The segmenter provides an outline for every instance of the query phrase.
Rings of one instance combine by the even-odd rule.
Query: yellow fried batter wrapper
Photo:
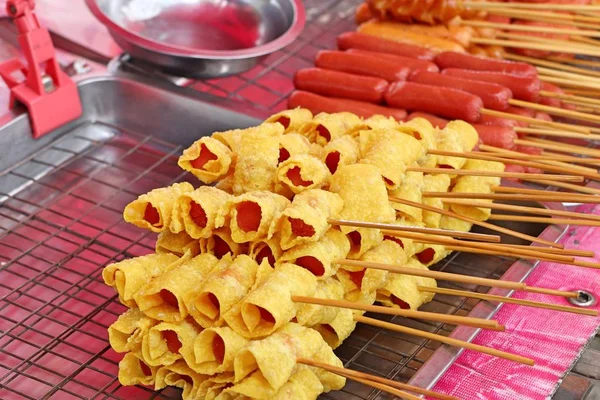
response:
[[[415,243],[412,239],[403,238],[399,236],[392,235],[391,233],[385,233],[384,236],[384,241],[391,241],[399,245],[403,249],[405,254],[408,259],[413,256],[416,252],[420,251],[421,247],[422,247],[419,243]],[[395,223],[401,225],[407,225],[404,220],[400,220]]]
[[[328,392],[342,389],[346,383],[346,379],[334,373],[329,372],[320,368],[311,368],[322,384],[324,392]],[[321,348],[312,358],[314,360],[323,363],[342,368],[344,363],[335,355],[330,345],[324,344]]]
[[[497,177],[469,176],[461,176],[456,179],[456,183],[451,192],[464,193],[478,193],[487,194],[492,192],[492,186],[499,186],[501,183],[501,178]],[[451,210],[460,215],[483,221],[487,220],[491,214],[491,209],[487,208],[475,207],[456,204],[451,204]],[[469,159],[464,166],[464,170],[503,172],[505,168],[504,164],[499,162]],[[484,199],[480,199],[479,202],[492,203],[494,200]]]
[[[239,255],[233,261],[225,262],[220,262],[207,278],[198,292],[191,296],[185,298],[188,307],[193,318],[203,327],[219,326],[223,324],[222,315],[228,311],[247,294],[250,288],[254,285],[259,266],[253,259],[246,255]]]
[[[300,129],[300,133],[306,136],[311,141],[323,146],[332,141],[344,135],[349,135],[365,127],[364,123],[361,118],[351,113],[344,112],[330,114],[322,113],[315,116],[312,121],[308,122]]]
[[[143,336],[141,353],[143,361],[150,366],[170,365],[182,358],[181,351],[183,347],[189,348],[193,348],[194,340],[201,330],[193,321],[186,320],[179,323],[162,322],[149,329],[147,334]]]
[[[395,130],[387,129],[389,130],[373,130],[361,131],[359,139],[362,156],[359,163],[372,165],[376,167],[382,176],[388,189],[393,190],[397,189],[400,185],[404,177],[406,167],[413,164],[418,160],[422,147],[421,143],[416,139],[409,135],[402,134]]]
[[[173,209],[174,218],[171,223],[170,230],[173,232],[178,232],[185,231],[191,237],[195,239],[206,238],[210,237],[214,229],[219,228],[216,224],[217,217],[221,208],[234,197],[224,191],[208,186],[202,186],[192,192],[181,195],[178,199]]]
[[[285,110],[279,113],[273,115],[266,119],[265,122],[270,123],[280,123],[285,129],[285,133],[294,132],[299,131],[304,125],[306,123],[312,120],[313,116],[311,112],[307,109],[299,108],[294,108],[296,109]]]
[[[141,350],[141,345],[143,337],[151,327],[159,322],[146,316],[136,308],[128,310],[117,319],[108,329],[109,342],[114,351],[120,353],[124,353],[132,351],[137,352]]]
[[[141,195],[135,200],[126,206],[123,213],[124,220],[141,228],[144,228],[158,233],[169,228],[171,222],[173,206],[180,195],[194,190],[193,186],[186,181],[181,183],[176,183],[168,187],[164,188],[155,189],[146,194]]]
[[[200,252],[199,242],[191,237],[185,232],[173,233],[169,231],[164,231],[159,233],[155,247],[156,254],[170,253],[182,258],[184,254],[189,251],[191,256],[197,256]]]
[[[303,304],[298,307],[296,315],[296,319],[299,324],[303,326],[311,326],[319,324],[326,324],[334,320],[340,308],[311,304]],[[323,280],[318,281],[317,289],[313,297],[323,299],[340,300],[344,298],[344,288],[341,282],[334,277],[330,277]]]
[[[439,174],[435,175],[424,175],[424,183],[423,192],[447,192],[451,182],[449,176],[444,174]],[[424,210],[423,211],[423,222],[427,227],[434,228],[439,228],[439,225],[441,217],[440,213]],[[429,197],[427,198],[423,198],[423,204],[440,209],[445,208],[441,198]]]
[[[389,272],[388,271],[371,268],[356,267],[350,266],[342,266],[338,271],[337,275],[344,288],[347,297],[352,297],[352,292],[356,291],[366,293],[364,294],[374,293],[386,283]],[[362,261],[391,265],[405,265],[407,258],[405,251],[398,243],[387,240],[365,253],[361,258]]]
[[[327,324],[320,324],[313,327],[315,329],[319,332],[330,347],[334,349],[340,346],[345,339],[350,336],[350,335],[355,328],[356,324],[354,317],[353,311],[349,309],[340,309],[335,318],[335,319]]]
[[[456,231],[469,232],[474,224],[465,221],[450,217],[442,216],[440,223],[440,229],[452,230]]]
[[[304,365],[298,365],[294,374],[290,378],[272,398],[272,400],[288,400],[292,399],[297,400],[315,400],[324,390],[324,388],[316,374],[308,367]]]
[[[183,354],[184,358],[190,367],[197,373],[212,375],[224,372],[234,372],[234,357],[248,344],[248,340],[237,333],[227,326],[210,328],[203,330],[195,339],[192,352]]]
[[[371,165],[361,164],[356,164],[341,167],[333,176],[331,180],[330,191],[339,194],[345,204],[340,214],[340,219],[348,220],[387,223],[395,221],[395,211],[390,204],[386,187],[384,182],[377,168]],[[350,227],[343,227],[339,228],[346,234],[357,229]]]
[[[433,294],[422,292],[417,289],[417,285],[422,286],[437,287],[437,283],[434,279],[393,273],[390,273],[386,285],[378,291],[377,300],[387,306],[398,307],[408,309],[416,310],[422,305],[432,300]],[[416,269],[427,270],[427,267],[414,258],[412,258],[407,262],[407,267]]]
[[[435,167],[437,163],[437,156],[428,154],[426,150],[436,149],[438,130],[432,126],[430,122],[422,118],[416,118],[407,122],[401,123],[397,129],[401,132],[412,136],[421,142],[422,146],[418,158],[418,164],[423,167],[430,168]]]
[[[229,194],[233,194],[234,177],[233,170],[231,173],[222,179],[217,182],[214,187],[225,192]]]
[[[290,201],[286,198],[277,194],[266,191],[254,191],[236,197],[229,201],[222,209],[221,214],[217,219],[217,224],[221,225],[228,221],[231,232],[231,237],[234,242],[239,243],[244,243],[261,240],[269,237],[269,229],[271,225],[277,221],[283,211],[290,205]]]
[[[240,194],[252,191],[264,190],[271,191],[274,189],[275,179],[279,157],[279,137],[283,132],[283,127],[280,123],[271,124],[267,123],[256,127],[247,129],[241,136],[240,141],[240,147],[236,150],[237,157],[234,174],[233,193]]]
[[[350,249],[350,244],[346,236],[337,229],[332,227],[319,241],[315,242],[306,243],[292,248],[284,253],[279,260],[282,263],[290,262],[300,266],[311,272],[313,275],[322,279],[333,275],[337,272],[338,264],[333,264],[333,260],[346,258],[347,254]]]
[[[178,322],[183,320],[188,316],[189,312],[184,300],[184,296],[203,282],[217,264],[218,260],[214,255],[205,253],[195,257],[179,266],[164,273],[140,289],[135,296],[136,303],[143,313],[152,318],[163,321],[174,322]]]
[[[234,362],[235,382],[238,382],[257,371],[261,374],[268,383],[270,389],[276,392],[287,382],[293,373],[296,366],[298,357],[311,358],[325,344],[320,334],[313,329],[293,323],[289,323],[276,332],[264,339],[252,341],[235,356]]]
[[[201,239],[199,241],[201,253],[209,253],[214,255],[219,259],[228,254],[235,256],[246,253],[248,248],[247,244],[240,244],[233,241],[231,237],[231,231],[227,226],[213,231],[213,235],[206,239]]]
[[[189,368],[184,361],[179,361],[171,365],[162,367],[157,371],[156,375],[155,390],[161,390],[168,386],[174,386],[182,389],[182,400],[197,398],[197,393],[202,384],[208,377],[203,375],[198,374]]]
[[[396,129],[400,124],[392,117],[386,117],[382,115],[374,115],[364,120],[364,124],[370,129]]]
[[[220,397],[225,389],[233,384],[233,373],[222,373],[220,374],[211,376],[204,381],[199,387],[196,393],[195,399],[212,400],[218,399],[220,400],[225,398]]]
[[[334,174],[340,166],[355,164],[358,160],[360,156],[360,150],[358,142],[355,138],[349,135],[344,135],[331,141],[325,146],[324,146],[320,156],[321,161],[326,165],[330,173]]]
[[[209,184],[221,179],[228,174],[232,165],[233,153],[226,145],[211,137],[203,137],[195,142],[188,148],[184,150],[178,161],[180,168],[191,173],[203,182]]]
[[[437,136],[437,141],[436,146],[438,150],[461,153],[466,150],[463,149],[465,143],[461,132],[451,128],[443,128]],[[466,162],[465,158],[453,156],[445,156],[437,155],[437,163],[438,167],[448,168],[450,174],[452,169],[462,169]]]
[[[280,244],[281,241],[279,233],[275,233],[270,239],[265,239],[251,242],[249,248],[249,254],[254,260],[260,264],[265,258],[271,267],[275,267],[276,260],[280,258],[283,253]]]
[[[351,247],[347,257],[351,259],[358,259],[368,251],[381,243],[383,239],[383,235],[379,229],[365,228],[354,228],[354,230],[347,235],[350,241]]]
[[[308,154],[311,152],[311,144],[309,140],[304,136],[300,134],[296,133],[291,133],[283,135],[279,138],[279,164],[289,159],[291,155]]]
[[[423,264],[428,267],[440,261],[452,252],[447,250],[444,246],[440,245],[422,244],[423,248],[419,252],[415,254],[415,257]]]
[[[449,122],[444,129],[455,130],[459,135],[459,139],[461,143],[462,152],[468,152],[473,150],[479,141],[479,137],[478,133],[474,127],[470,124],[466,122],[459,120],[455,120]]]
[[[270,231],[275,232],[279,231],[281,236],[281,249],[286,250],[303,243],[314,242],[320,239],[331,226],[328,221],[330,218],[337,219],[343,207],[343,202],[337,194],[318,189],[313,189],[301,193],[296,196],[291,204],[282,213],[278,223],[271,225]]]
[[[114,288],[118,294],[120,302],[128,307],[132,308],[137,306],[134,297],[141,288],[163,273],[178,266],[186,261],[191,257],[188,256],[180,258],[173,254],[168,253],[164,254],[153,254],[134,258],[111,264],[104,268],[102,273],[105,284]]]
[[[420,172],[407,171],[403,180],[398,188],[390,192],[390,196],[401,198],[410,201],[418,203],[422,203],[422,193],[424,186],[424,174]],[[405,217],[410,219],[417,223],[423,222],[423,212],[421,208],[405,205],[400,203],[392,202],[392,207],[395,208],[399,217]]]
[[[154,367],[148,365],[132,352],[125,354],[123,358],[119,363],[118,380],[124,386],[131,386],[140,385],[149,386],[154,385],[156,376],[159,369],[159,367]]]
[[[229,326],[242,336],[250,338],[259,338],[267,336],[286,324],[295,317],[298,305],[292,301],[292,296],[311,296],[315,293],[317,284],[316,277],[305,269],[293,264],[281,264],[255,289],[248,294],[245,298],[223,316]]]
[[[291,156],[288,160],[283,162],[278,166],[277,173],[277,182],[288,187],[295,195],[307,190],[320,188],[328,185],[331,175],[326,165],[317,157],[307,154],[299,154]]]

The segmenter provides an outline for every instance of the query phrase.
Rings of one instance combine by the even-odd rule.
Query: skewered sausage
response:
[[[451,68],[457,68],[481,71],[496,72],[528,77],[537,77],[537,69],[533,66],[529,64],[520,62],[516,62],[479,57],[467,54],[454,52],[445,52],[438,54],[433,61],[442,69]]]
[[[391,82],[399,80],[405,80],[410,72],[410,68],[399,65],[392,61],[380,59],[369,55],[361,54],[354,54],[338,51],[322,51],[317,55],[315,63],[317,67],[321,68],[362,75],[379,77]]]
[[[347,32],[338,36],[337,41],[338,46],[340,50],[353,49],[358,49],[376,52],[393,54],[401,56],[415,58],[425,60],[432,60],[435,55],[432,51],[423,47],[384,39],[378,37],[357,32]]]

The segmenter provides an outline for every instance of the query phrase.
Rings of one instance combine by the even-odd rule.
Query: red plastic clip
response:
[[[34,0],[7,0],[7,14],[12,17],[20,33],[18,39],[28,65],[26,67],[17,59],[13,59],[0,65],[0,75],[11,91],[10,104],[11,109],[18,103],[24,104],[29,112],[34,138],[38,138],[61,126],[78,118],[82,113],[82,107],[77,87],[67,74],[62,71],[57,61],[54,47],[48,30],[40,26],[39,22],[33,11],[35,4]]]

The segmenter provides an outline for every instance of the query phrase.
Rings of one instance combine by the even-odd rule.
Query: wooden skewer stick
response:
[[[515,132],[520,133],[524,133],[532,135],[559,137],[578,139],[593,140],[600,140],[600,135],[591,133],[589,134],[584,134],[575,132],[554,130],[555,129],[534,128],[535,124],[531,124],[530,127],[514,127]],[[527,157],[532,156],[528,154]]]
[[[465,8],[481,9],[485,10],[491,8],[508,8],[532,10],[553,10],[576,11],[600,11],[600,6],[594,5],[557,4],[549,3],[540,4],[526,3],[516,3],[494,2],[480,2],[466,1],[462,3]]]
[[[520,152],[508,150],[488,145],[480,145],[480,150],[486,151],[494,154],[494,156],[509,159],[521,159],[525,157],[529,159],[543,161],[555,161],[580,164],[594,165],[592,166],[600,165],[600,158],[592,158],[576,156],[572,156],[559,154],[542,154],[538,155],[530,154],[525,154]],[[519,132],[530,133],[530,131],[547,131],[545,130],[531,128],[523,128]],[[596,168],[585,168],[591,171],[596,171]]]
[[[423,209],[432,212],[436,213],[460,220],[495,231],[532,242],[556,248],[565,248],[561,244],[552,242],[506,228],[498,226],[471,218],[467,217],[445,210],[396,197],[390,196],[389,199],[394,202]]]
[[[430,270],[428,269],[420,269],[397,265],[393,265],[356,260],[344,259],[338,259],[333,261],[334,263],[347,266],[377,269],[411,276],[416,276],[440,280],[456,282],[481,286],[502,288],[506,289],[517,290],[534,293],[538,293],[565,297],[568,298],[575,298],[579,296],[577,292],[571,292],[527,286],[525,283],[476,277],[472,276]]]
[[[548,218],[541,217],[519,216],[503,214],[492,214],[488,220],[501,221],[514,221],[518,222],[539,223],[553,225],[551,224],[560,225],[585,226],[597,227],[600,226],[600,221],[589,221],[577,219]]]
[[[596,89],[584,89],[579,86],[580,87],[571,87],[567,85],[569,84],[563,84],[562,88],[565,93],[570,95],[574,95],[586,97],[598,97],[600,94],[600,90]]]
[[[392,231],[403,231],[424,233],[432,235],[447,236],[474,240],[486,242],[500,242],[500,237],[496,235],[481,234],[468,232],[455,231],[431,228],[425,228],[392,224],[377,223],[362,221],[355,221],[332,219],[328,219],[328,223],[332,225],[379,229],[384,229]]]
[[[300,303],[311,304],[331,307],[352,309],[389,315],[392,315],[438,322],[456,325],[462,325],[480,328],[500,331],[504,331],[504,327],[495,321],[478,318],[465,317],[447,314],[426,312],[381,306],[377,306],[359,303],[343,300],[326,299],[301,296],[292,296],[292,301]]]
[[[446,174],[450,175],[473,176],[499,177],[504,178],[526,179],[530,178],[535,179],[553,180],[575,182],[584,182],[583,176],[561,175],[542,174],[522,173],[502,172],[478,170],[460,170],[454,169],[450,170],[445,168],[433,168],[409,167],[405,170],[411,172],[421,172],[429,174]]]
[[[587,197],[594,198],[594,195],[580,194],[565,192],[535,189],[523,188],[517,188],[505,186],[492,186],[491,190],[496,193],[503,194],[515,193],[524,194],[553,196],[554,197],[563,195],[567,194],[568,195],[572,194],[581,198],[585,199]]]
[[[510,251],[505,248],[495,248],[491,247],[487,249],[469,246],[449,245],[445,245],[446,249],[453,251],[478,254],[502,256],[519,259],[524,259],[532,261],[543,261],[556,262],[568,265],[578,265],[576,260],[572,257],[557,255],[548,253],[536,252],[528,252],[534,255],[529,255],[524,251]]]
[[[600,195],[600,190],[589,187],[582,186],[564,183],[558,182],[553,182],[541,180],[530,180],[532,182],[548,186],[552,186],[565,189],[570,190],[574,192],[579,192],[584,194],[595,195]],[[580,201],[576,200],[573,202],[587,202],[585,201]]]
[[[560,57],[556,56],[550,56],[546,59],[553,61],[561,63],[568,63],[574,65],[579,65],[587,67],[598,68],[600,67],[600,62],[591,60],[570,59],[566,60]]]
[[[598,46],[598,41],[594,39],[580,35],[573,35],[568,38],[571,40],[582,43],[592,46]]]
[[[541,148],[547,150],[557,151],[561,153],[572,153],[590,156],[593,157],[600,157],[600,150],[564,143],[558,143],[542,139],[536,138],[528,138],[526,139],[515,139],[515,144],[520,145]],[[544,180],[548,180],[543,178],[542,178]]]
[[[552,115],[556,115],[573,119],[581,120],[591,122],[600,122],[600,116],[592,114],[584,113],[576,111],[543,105],[515,99],[512,99],[508,101],[511,105],[545,112]]]
[[[458,400],[455,396],[450,396],[407,384],[358,371],[312,360],[305,358],[299,358],[295,361],[299,364],[310,365],[308,366],[319,368],[361,383],[366,382],[373,382],[396,389],[403,390],[409,390],[412,392],[422,394],[444,400]]]
[[[466,249],[462,251],[469,252],[468,247],[478,247],[472,245],[473,242],[455,240],[451,238],[415,233],[404,232],[400,233],[382,230],[382,234],[397,237],[410,239],[418,243],[429,244],[452,245],[461,246]],[[595,257],[594,253],[590,251],[567,249],[557,249],[538,246],[534,247],[527,245],[519,245],[500,243],[503,248],[507,247],[520,250],[532,250],[536,252],[570,256]],[[490,248],[498,248],[496,244]]]
[[[503,58],[513,61],[525,62],[534,65],[539,66],[576,73],[583,75],[587,75],[600,77],[600,72],[568,65],[561,63],[519,55],[512,53],[506,53]],[[516,24],[503,24],[501,25],[516,26],[520,26],[526,28],[534,28],[551,29],[554,33],[561,29],[532,26],[528,26]],[[548,96],[544,93],[549,93],[559,95],[562,93],[549,92],[547,91],[541,91],[540,94],[547,97],[554,97],[552,96]],[[600,32],[596,31],[590,31],[600,37]]]
[[[557,93],[543,90],[539,92],[541,96],[555,98],[559,99],[565,102],[574,101],[583,104],[590,104],[600,106],[600,100],[587,97],[583,96],[572,95],[564,93]]]
[[[567,173],[576,175],[580,175],[589,179],[600,180],[600,174],[590,169],[568,164],[560,165],[556,165],[531,161],[524,161],[521,159],[510,158],[509,160],[499,155],[487,154],[479,152],[466,152],[462,153],[456,152],[437,150],[430,149],[427,153],[432,154],[446,156],[481,160],[494,161],[530,167],[560,173]]]
[[[436,288],[421,286],[417,286],[418,291],[455,296],[476,298],[482,300],[515,304],[532,307],[572,313],[591,316],[598,316],[598,311],[578,308],[569,306],[558,305],[541,302],[519,299],[508,297],[472,292],[459,290],[440,288]]]
[[[570,40],[563,40],[555,38],[547,38],[539,36],[505,32],[498,32],[496,35],[497,38],[514,40],[523,42],[545,44],[553,46],[563,46],[568,47],[574,50],[576,49],[579,51],[594,51],[598,50],[595,47],[588,44]]]
[[[543,67],[537,67],[539,73],[543,75],[569,79],[575,80],[579,80],[588,83],[596,83],[596,84],[600,83],[600,78],[587,75],[582,75],[582,74],[565,71],[559,71],[554,69]]]
[[[565,193],[559,197],[560,196],[553,197],[549,191],[547,195],[539,195],[503,193],[473,193],[451,192],[423,192],[424,197],[456,199],[477,199],[496,200],[519,201],[553,202],[573,202],[580,203],[600,204],[600,197],[597,196],[581,195]]]
[[[596,17],[577,15],[551,12],[537,11],[534,13],[528,10],[508,9],[504,4],[499,7],[492,7],[486,8],[486,11],[491,14],[503,15],[521,19],[537,20],[533,18],[541,19],[544,18],[546,22],[551,22],[559,24],[575,25],[576,26],[581,23],[585,23],[589,25],[600,23],[600,18]]]
[[[517,121],[522,122],[544,126],[559,130],[563,130],[576,132],[586,134],[592,133],[592,129],[588,127],[581,126],[569,124],[545,121],[529,117],[522,116],[493,110],[484,109],[479,110],[481,114],[493,116]]]
[[[472,38],[470,43],[477,44],[499,46],[514,48],[519,48],[536,50],[560,52],[574,54],[579,54],[591,56],[600,56],[600,52],[599,50],[583,48],[582,46],[571,46],[571,47],[560,45],[555,45],[548,43],[541,43],[533,41],[529,42],[513,40],[478,38]]]
[[[538,76],[541,81],[552,83],[559,85],[568,87],[581,88],[585,89],[587,91],[584,93],[591,93],[590,96],[598,96],[597,92],[590,92],[589,89],[593,89],[596,91],[600,90],[600,85],[593,82],[585,82],[577,80],[573,80],[559,77],[551,76],[543,75],[545,76]]]
[[[456,199],[443,199],[442,202],[446,204],[452,204],[496,210],[509,211],[531,214],[550,216],[564,217],[592,221],[596,221],[600,222],[600,215],[579,213],[571,211],[555,210],[551,209],[511,205],[468,200]]]
[[[594,37],[600,37],[600,32],[591,30],[581,30],[565,28],[559,28],[539,26],[531,26],[519,24],[511,24],[482,21],[468,20],[461,20],[459,25],[483,28],[488,28],[502,30],[512,30],[526,32],[534,32],[569,35],[576,35]],[[505,58],[509,58],[505,54]]]
[[[432,333],[411,328],[362,316],[354,316],[355,321],[401,333],[420,337],[441,342],[453,346],[472,350],[482,352],[482,353],[528,365],[533,366],[535,362],[531,359],[521,356],[490,348]]]

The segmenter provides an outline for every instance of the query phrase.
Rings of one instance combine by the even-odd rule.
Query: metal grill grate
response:
[[[110,262],[153,252],[155,236],[124,223],[121,216],[124,206],[138,195],[152,189],[186,179],[175,163],[181,148],[156,139],[106,125],[95,124],[82,127],[64,136],[57,142],[0,176],[0,188],[14,188],[1,191],[0,226],[0,399],[82,399],[179,398],[179,392],[170,388],[158,394],[144,387],[124,388],[116,380],[119,356],[108,347],[107,328],[125,308],[117,302],[113,290],[102,283],[101,269]],[[440,344],[359,325],[356,331],[337,352],[348,367],[407,382]],[[456,254],[437,268],[447,271],[499,278],[513,262],[507,259]],[[435,301],[425,306],[426,310],[466,315],[477,302],[437,295]],[[350,382],[342,392],[328,394],[325,398],[362,399],[386,398],[378,392]],[[447,335],[452,328],[443,324],[429,323],[393,317],[394,322]],[[471,290],[479,288],[460,286]]]

